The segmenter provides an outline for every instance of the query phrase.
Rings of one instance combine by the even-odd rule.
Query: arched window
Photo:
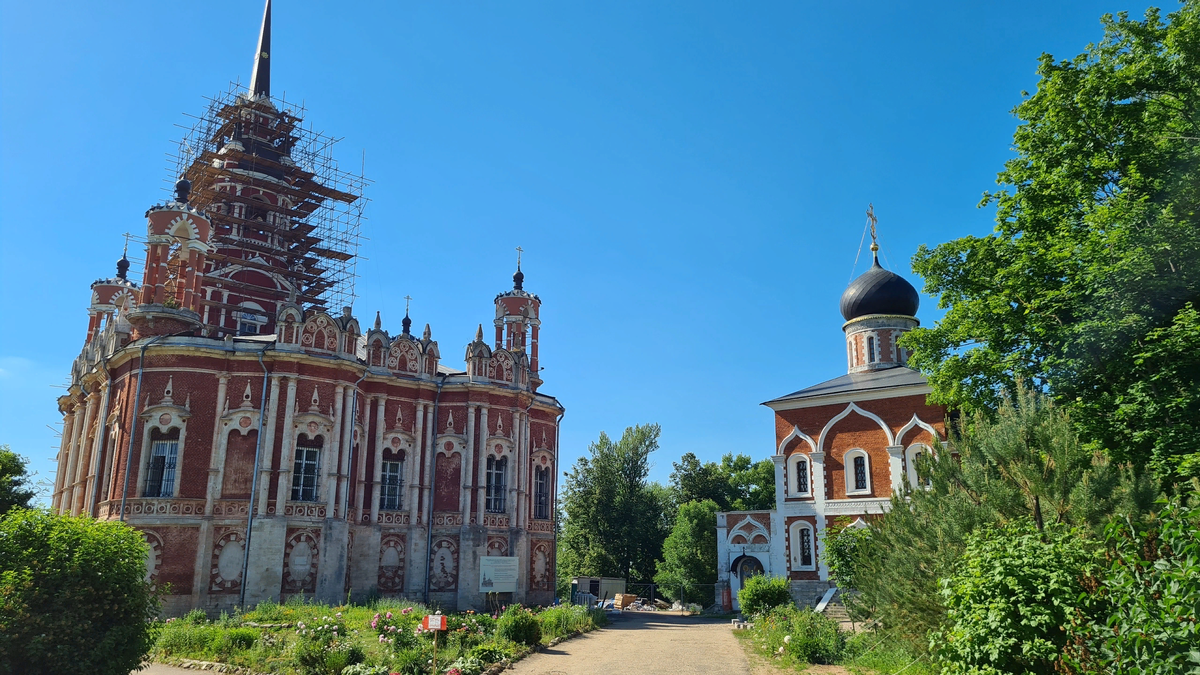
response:
[[[550,468],[543,468],[539,467],[534,469],[534,518],[546,520],[550,518]]]
[[[876,340],[874,336],[868,336],[867,341],[868,363],[875,363],[877,359],[876,348]]]
[[[846,452],[845,462],[846,493],[849,495],[870,493],[870,471],[869,458],[866,452],[859,448]]]
[[[789,497],[806,497],[812,495],[812,477],[810,461],[806,453],[796,452],[789,456],[788,465]]]
[[[507,461],[506,457],[497,458],[490,455],[487,460],[486,471],[486,487],[485,510],[490,513],[504,513],[506,509],[506,469]]]
[[[815,570],[815,537],[812,525],[803,521],[798,521],[791,526],[791,547],[792,569],[797,570]]]
[[[318,482],[320,455],[323,443],[323,436],[317,436],[310,440],[305,434],[301,434],[297,440],[294,463],[292,482],[292,500],[315,502],[318,497]]]
[[[932,456],[929,447],[923,444],[914,444],[905,451],[907,455],[906,459],[907,475],[910,485],[915,488],[919,486],[928,489],[932,486],[929,476],[926,476],[925,480],[921,482],[918,472],[918,466],[924,458]]]
[[[239,304],[243,308],[236,313],[238,325],[238,335],[258,335],[268,320],[263,308],[255,302],[247,301]]]
[[[398,460],[382,461],[380,504],[379,509],[384,510],[399,510],[403,509],[402,502],[404,459],[402,454]]]

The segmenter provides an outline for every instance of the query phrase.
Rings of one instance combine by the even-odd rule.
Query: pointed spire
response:
[[[425,326],[423,333],[423,339],[427,341],[431,339],[431,329],[429,324],[427,323]]]
[[[479,324],[477,330],[475,337],[475,342],[483,342],[483,337],[482,324]]]
[[[374,323],[373,330],[381,330],[381,316],[379,311],[377,311]]]
[[[266,0],[261,31],[254,63],[254,67],[250,85],[250,93],[254,96],[270,96],[270,82],[271,20],[271,0]]]

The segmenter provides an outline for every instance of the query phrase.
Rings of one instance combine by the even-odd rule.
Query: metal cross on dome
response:
[[[518,261],[517,265],[518,269],[520,268],[523,249],[521,246],[517,246],[515,249],[518,253]]]
[[[412,298],[411,297],[406,295],[404,298],[406,301],[406,316],[408,315],[409,311],[410,302]]]
[[[868,209],[866,213],[868,221],[870,225],[870,234],[872,238],[872,243],[871,250],[878,250],[876,225],[878,220],[873,212],[873,203],[869,203]]]
[[[123,255],[127,254],[129,241],[132,236],[130,232],[125,232],[123,236],[125,240],[124,246]]]

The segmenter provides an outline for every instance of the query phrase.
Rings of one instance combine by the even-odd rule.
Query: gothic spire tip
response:
[[[250,93],[254,96],[270,96],[270,75],[271,27],[271,0],[266,0],[262,24],[250,86]]]

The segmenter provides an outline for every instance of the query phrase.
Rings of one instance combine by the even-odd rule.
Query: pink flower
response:
[[[386,613],[386,618],[388,619],[392,619],[393,617],[392,613],[390,611]]]
[[[402,614],[406,615],[411,613],[412,611],[412,607],[407,607],[402,610]],[[390,612],[389,614],[389,619],[390,617]]]

